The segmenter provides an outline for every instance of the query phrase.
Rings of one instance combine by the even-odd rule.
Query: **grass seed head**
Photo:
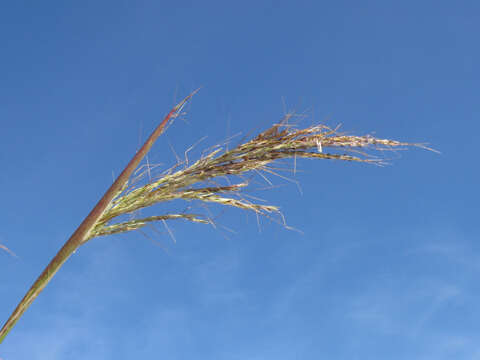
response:
[[[281,159],[298,158],[324,159],[363,162],[380,165],[384,164],[383,158],[374,156],[367,151],[389,151],[403,149],[411,146],[426,148],[423,144],[409,143],[377,138],[370,135],[358,136],[346,135],[324,125],[317,125],[301,129],[291,126],[287,121],[293,116],[290,114],[281,121],[255,137],[230,149],[226,146],[217,146],[205,153],[196,161],[190,164],[188,160],[177,164],[157,178],[144,185],[138,185],[138,175],[125,185],[113,201],[108,206],[87,240],[100,236],[136,230],[151,222],[180,219],[201,223],[211,222],[200,215],[184,213],[160,215],[114,223],[113,220],[123,215],[132,214],[141,209],[172,200],[197,201],[235,207],[263,215],[279,212],[279,207],[254,203],[241,196],[240,190],[248,186],[248,182],[220,186],[217,181],[221,178],[243,177],[250,172],[262,172],[275,173],[271,163]],[[149,173],[148,169],[142,172]]]

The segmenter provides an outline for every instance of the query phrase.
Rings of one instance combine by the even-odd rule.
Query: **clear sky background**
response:
[[[200,150],[239,132],[248,134],[265,128],[280,119],[286,109],[308,114],[299,126],[320,122],[333,126],[342,123],[344,131],[414,142],[427,142],[443,154],[414,149],[394,155],[391,167],[324,161],[298,161],[296,178],[302,187],[270,176],[277,187],[260,195],[281,208],[289,224],[304,233],[292,232],[275,223],[238,210],[228,209],[216,221],[236,232],[199,224],[169,222],[176,244],[161,225],[147,237],[138,232],[97,239],[80,249],[65,265],[0,346],[2,360],[43,359],[382,359],[480,359],[480,250],[478,225],[479,181],[478,161],[480,54],[478,42],[480,6],[477,1],[240,1],[80,1],[4,1],[0,9],[0,161],[1,215],[0,242],[16,253],[18,258],[0,250],[0,322],[5,321],[31,284],[112,182],[112,173],[118,174],[140,144],[173,105],[193,89],[203,86],[188,108],[187,120],[174,122],[148,157],[164,169],[176,163],[170,144],[178,154],[204,136]]]

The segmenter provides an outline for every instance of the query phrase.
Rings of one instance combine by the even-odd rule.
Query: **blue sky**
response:
[[[166,168],[176,163],[170,145],[180,154],[203,136],[209,136],[198,147],[209,147],[238,132],[250,134],[280,119],[286,109],[309,114],[299,125],[321,122],[334,126],[342,122],[344,131],[414,142],[428,142],[443,154],[414,150],[394,155],[393,165],[385,167],[323,161],[301,161],[297,165],[302,194],[294,184],[271,178],[279,187],[261,193],[263,198],[281,207],[289,225],[302,231],[302,235],[262,218],[258,227],[255,215],[229,209],[218,218],[219,224],[236,232],[183,222],[170,223],[176,244],[161,225],[148,239],[139,232],[97,239],[82,248],[69,260],[0,346],[1,359],[220,359],[480,359],[479,299],[480,251],[478,231],[479,170],[477,166],[480,64],[478,2],[406,1],[325,2],[311,1],[242,2],[82,1],[14,2],[2,4],[0,14],[0,105],[0,147],[2,196],[0,242],[16,253],[18,258],[0,250],[0,321],[4,322],[37,276],[101,196],[138,147],[172,105],[196,87],[204,87],[189,106],[187,120],[174,122],[149,155],[149,160]]]

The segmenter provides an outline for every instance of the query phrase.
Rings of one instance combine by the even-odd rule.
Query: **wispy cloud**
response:
[[[89,288],[91,279],[97,277],[109,277],[108,273],[117,266],[119,266],[123,255],[112,247],[100,249],[96,253],[91,252],[82,258],[87,259],[83,272],[77,267],[74,271],[67,267],[58,277],[56,285],[46,291],[22,322],[11,333],[2,345],[2,351],[0,355],[5,360],[31,359],[34,353],[36,359],[45,360],[75,359],[86,358],[109,358],[113,346],[107,328],[99,328],[95,326],[106,320],[101,318],[102,302],[114,296],[108,288]]]
[[[209,260],[198,265],[195,272],[195,280],[197,287],[199,300],[205,305],[213,305],[232,304],[236,302],[245,300],[246,296],[245,292],[241,289],[238,282],[239,272],[239,258],[233,253],[220,255],[214,257]]]

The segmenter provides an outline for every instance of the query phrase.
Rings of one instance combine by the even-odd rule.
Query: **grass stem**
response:
[[[118,194],[122,192],[130,177],[157,139],[163,132],[169,121],[177,117],[185,104],[198,90],[198,89],[189,95],[178,104],[169,112],[134,156],[122,172],[100,200],[46,267],[17,306],[0,331],[0,345],[7,335],[28,308],[57,272],[77,248],[83,244],[96,224],[112,201]]]

